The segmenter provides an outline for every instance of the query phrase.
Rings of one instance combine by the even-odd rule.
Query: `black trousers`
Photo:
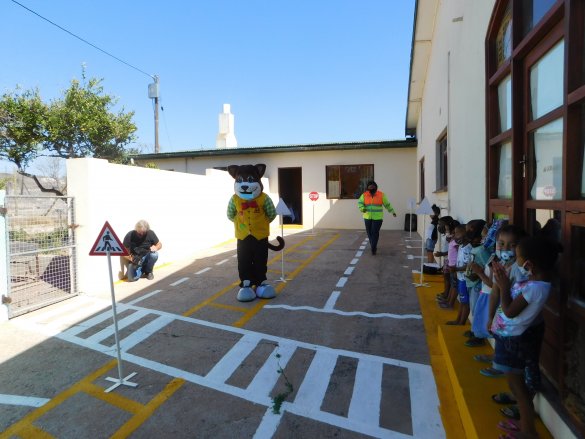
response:
[[[266,280],[268,253],[268,238],[258,240],[250,234],[243,240],[237,240],[237,249],[238,269],[240,281],[240,287],[244,286],[242,281],[249,280],[252,285],[259,285]]]
[[[379,232],[382,225],[383,220],[372,220],[364,219],[366,231],[369,239],[372,250],[376,250],[378,242],[379,236]]]

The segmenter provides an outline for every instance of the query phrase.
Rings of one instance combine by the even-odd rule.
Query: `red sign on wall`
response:
[[[314,201],[318,200],[319,196],[319,193],[314,191],[309,193],[309,199],[313,201]]]

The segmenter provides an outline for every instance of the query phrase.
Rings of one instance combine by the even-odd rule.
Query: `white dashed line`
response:
[[[183,278],[175,282],[170,284],[170,286],[176,286],[190,279],[188,277],[184,277],[186,278]]]
[[[208,268],[205,268],[195,273],[197,275],[201,274],[210,270],[211,270],[211,267],[206,267]]]
[[[214,265],[221,265],[229,261],[229,259],[225,259],[223,260],[218,262]]]
[[[361,257],[363,255],[363,251],[357,251],[355,257],[357,258]]]
[[[336,285],[337,288],[343,288],[343,287],[346,283],[348,279],[347,277],[341,277]]]
[[[359,247],[360,250],[363,250],[367,247],[364,245]]]
[[[347,276],[351,275],[355,268],[356,267],[348,267],[344,273],[344,275],[348,275]]]
[[[133,300],[126,303],[128,305],[134,305],[140,302],[157,294],[163,290],[156,290],[152,292]]]
[[[350,263],[350,265],[354,265],[358,263],[357,262],[360,260],[358,258],[354,258]]]
[[[34,407],[41,407],[51,400],[50,399],[34,397],[16,395],[0,394],[0,405],[12,405]]]
[[[334,307],[339,296],[341,292],[339,291],[333,291],[330,297],[326,303],[323,309],[326,310],[333,310]]]

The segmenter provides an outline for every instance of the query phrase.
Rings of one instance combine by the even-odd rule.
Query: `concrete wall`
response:
[[[462,221],[486,217],[485,183],[486,179],[485,102],[485,37],[494,2],[489,0],[479,2],[472,0],[445,0],[440,3],[437,13],[432,43],[432,49],[427,72],[421,112],[417,125],[418,159],[425,158],[425,183],[426,195],[432,203],[436,203],[443,208],[442,215],[449,214]],[[448,136],[448,192],[436,192],[436,142],[446,129]]]
[[[207,169],[215,167],[226,167],[232,164],[249,164],[263,163],[267,165],[266,175],[270,182],[269,192],[278,194],[278,168],[302,167],[303,227],[312,228],[314,207],[315,228],[362,229],[363,219],[357,208],[357,200],[327,200],[326,195],[326,179],[325,166],[331,165],[374,164],[375,177],[380,189],[387,194],[388,198],[399,215],[396,219],[387,214],[382,228],[399,230],[403,228],[408,198],[416,196],[416,148],[390,148],[388,149],[291,152],[187,158],[166,158],[147,161],[156,163],[161,169],[172,170],[185,173],[203,175]],[[308,194],[313,191],[319,192],[319,199],[315,202],[309,201]],[[273,201],[279,200],[277,195]]]
[[[164,247],[159,253],[159,264],[189,257],[197,251],[234,238],[233,225],[226,217],[227,204],[233,192],[233,180],[226,172],[209,170],[203,176],[113,164],[101,159],[82,158],[67,161],[68,195],[75,197],[76,225],[76,234],[78,250],[78,282],[80,291],[90,293],[109,289],[109,280],[107,268],[107,258],[102,256],[87,256],[107,219],[121,241],[139,219],[146,219],[157,234]],[[115,281],[119,268],[119,257],[112,259]],[[273,224],[276,232],[278,227],[276,219]],[[265,179],[266,188],[271,184]],[[274,199],[276,194],[269,194]]]

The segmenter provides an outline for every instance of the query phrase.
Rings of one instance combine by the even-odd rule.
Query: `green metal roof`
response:
[[[351,142],[295,145],[282,145],[255,147],[243,147],[220,149],[215,148],[185,151],[169,152],[131,155],[131,157],[140,160],[172,158],[206,157],[211,156],[244,155],[266,153],[300,152],[321,151],[344,150],[378,149],[405,148],[417,147],[417,139],[406,139],[404,140],[394,140]]]

